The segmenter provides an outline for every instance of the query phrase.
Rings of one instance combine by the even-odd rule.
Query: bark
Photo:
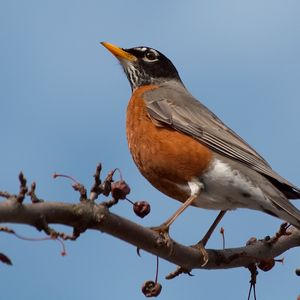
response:
[[[251,264],[269,260],[280,255],[289,249],[300,245],[300,231],[292,227],[287,230],[282,227],[280,232],[273,238],[269,240],[253,241],[248,245],[239,248],[215,249],[206,249],[208,256],[208,262],[203,266],[204,258],[202,252],[194,248],[180,244],[175,241],[168,241],[157,232],[110,212],[108,208],[103,204],[96,204],[90,200],[82,201],[76,204],[72,204],[60,202],[41,202],[25,204],[19,200],[18,196],[11,196],[7,193],[6,200],[0,203],[0,223],[15,223],[34,226],[38,229],[47,231],[47,226],[51,224],[61,224],[73,227],[76,232],[83,232],[89,229],[104,232],[160,257],[181,267],[185,270],[191,270],[195,268],[210,269],[222,269],[242,267],[249,267]]]

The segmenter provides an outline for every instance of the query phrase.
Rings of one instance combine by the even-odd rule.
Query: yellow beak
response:
[[[119,58],[124,59],[130,61],[135,61],[137,58],[133,55],[125,51],[121,48],[112,44],[111,44],[107,42],[101,42],[101,44],[111,52],[115,57],[119,59]]]

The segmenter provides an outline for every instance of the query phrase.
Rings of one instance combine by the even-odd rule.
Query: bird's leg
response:
[[[226,212],[226,210],[222,210],[218,215],[206,233],[200,241],[196,244],[191,247],[198,249],[201,253],[202,254],[204,263],[201,265],[204,266],[207,264],[209,258],[208,255],[207,250],[206,252],[205,247],[213,232],[225,214]]]
[[[180,207],[176,212],[172,215],[163,223],[160,226],[156,227],[152,227],[151,229],[157,232],[161,235],[165,237],[165,239],[170,239],[169,236],[169,229],[172,224],[183,211],[189,206],[198,198],[202,191],[203,187],[202,183],[198,182],[191,182],[193,183],[189,183],[189,185],[191,189],[191,195]]]
[[[203,237],[196,245],[201,244],[205,247],[212,234],[224,216],[226,212],[226,210],[222,210],[218,215],[206,233]]]
[[[202,266],[205,266],[207,263],[209,258],[206,249],[205,251],[205,247],[207,243],[213,232],[223,217],[225,215],[226,211],[220,211],[220,212],[207,232],[201,240],[196,244],[192,246],[191,247],[195,248],[200,251],[201,255],[202,253],[202,258],[203,262]],[[191,270],[189,270],[179,266],[175,271],[166,276],[166,279],[172,279],[177,276],[184,273],[191,275]]]
[[[170,227],[172,224],[176,219],[188,206],[192,204],[192,203],[197,197],[197,195],[192,195],[194,196],[190,196],[180,207],[176,212],[163,223],[160,226],[151,228],[154,229],[155,231],[164,232],[168,232]]]

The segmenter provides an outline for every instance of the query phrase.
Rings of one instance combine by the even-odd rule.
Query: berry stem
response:
[[[135,203],[126,197],[125,199],[130,203],[133,205],[135,205]]]
[[[121,170],[119,168],[115,168],[113,172],[113,174],[117,171],[118,171],[120,176],[120,180],[123,180],[123,178]]]
[[[58,178],[56,177],[61,177],[69,179],[74,182],[74,183],[79,184],[79,182],[71,176],[63,174],[54,173],[53,176],[54,179]]]
[[[156,269],[155,280],[155,284],[157,284],[158,280],[159,266],[159,258],[160,257],[156,256]]]

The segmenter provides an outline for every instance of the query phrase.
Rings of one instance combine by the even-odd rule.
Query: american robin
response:
[[[130,83],[132,90],[132,95],[127,108],[126,130],[129,147],[133,158],[138,168],[145,178],[155,187],[168,196],[184,203],[182,207],[164,224],[166,230],[178,215],[190,204],[201,208],[221,210],[220,217],[224,215],[225,211],[240,208],[254,209],[282,219],[300,229],[300,211],[287,199],[300,199],[300,189],[289,182],[274,171],[265,159],[207,108],[190,94],[184,85],[175,67],[169,59],[157,50],[147,47],[138,47],[127,49],[120,48],[104,41],[102,45],[108,49],[120,62]]]

